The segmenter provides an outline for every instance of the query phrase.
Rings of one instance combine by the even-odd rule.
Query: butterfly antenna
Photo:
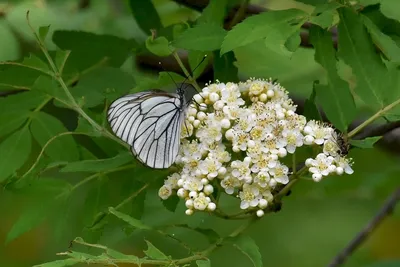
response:
[[[203,59],[202,59],[196,67],[192,70],[192,75],[198,67],[204,62],[207,57],[207,55],[204,55]],[[188,80],[189,76],[187,76],[183,82],[184,83]]]
[[[166,72],[171,79],[175,85],[177,87],[178,87],[177,83],[175,81],[168,71],[167,72],[160,61],[159,64],[163,71]]]

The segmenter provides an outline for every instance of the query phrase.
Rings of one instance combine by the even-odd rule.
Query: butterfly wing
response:
[[[117,136],[130,145],[132,153],[142,162],[148,166],[154,168],[167,168],[172,165],[176,158],[179,148],[182,122],[184,117],[182,98],[177,95],[163,92],[155,92],[151,91],[128,95],[114,101],[111,105],[108,112],[108,119],[112,129]]]

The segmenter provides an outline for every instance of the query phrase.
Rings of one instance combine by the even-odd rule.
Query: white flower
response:
[[[258,184],[259,186],[263,188],[268,187],[268,184],[270,180],[270,176],[268,172],[266,171],[261,171],[259,172],[258,172],[254,179],[254,183]]]
[[[337,166],[343,169],[346,174],[350,174],[354,173],[354,170],[351,168],[352,164],[351,160],[347,159],[343,157],[339,157],[339,156],[335,158],[335,162]]]
[[[250,207],[255,207],[258,205],[259,201],[261,198],[260,192],[257,186],[253,185],[245,184],[243,185],[243,189],[239,194],[239,198],[241,199],[240,208],[243,209],[247,209]]]
[[[286,151],[292,154],[294,153],[297,147],[301,147],[303,144],[303,136],[300,132],[299,130],[295,129],[294,130],[284,129],[282,132],[282,136],[285,138],[286,142]]]
[[[205,196],[203,193],[200,193],[198,197],[193,200],[193,205],[195,209],[200,210],[205,210],[210,202],[211,202],[210,198]]]
[[[309,162],[311,167],[309,169],[310,172],[314,174],[318,173],[324,176],[328,176],[331,171],[331,167],[329,166],[332,166],[334,159],[333,157],[325,155],[324,153],[321,153],[317,155],[317,156],[314,160],[310,160]]]
[[[244,104],[246,102],[241,98],[241,94],[237,85],[232,83],[228,83],[226,87],[221,90],[221,100],[222,100],[229,106],[240,106]]]
[[[182,177],[177,173],[175,173],[171,175],[167,177],[167,178],[164,183],[167,187],[168,186],[173,189],[177,189],[178,187],[178,180]]]
[[[235,177],[227,175],[221,182],[221,185],[225,190],[226,193],[230,195],[234,193],[235,188],[239,187],[241,184],[241,182]]]
[[[160,198],[164,200],[168,199],[171,195],[172,193],[172,189],[171,187],[167,185],[163,185],[159,190],[159,192],[158,193]]]
[[[246,160],[246,159],[243,161],[238,161],[240,160],[233,161],[231,165],[232,169],[232,176],[238,179],[247,183],[250,183],[252,180],[252,176],[249,174],[251,173],[250,166],[250,160]]]
[[[202,173],[203,174],[207,176],[207,178],[211,179],[215,178],[218,174],[218,171],[219,169],[222,165],[223,164],[214,158],[207,157],[205,160],[201,161],[200,165],[199,163],[199,168]]]
[[[269,172],[273,177],[276,182],[283,184],[287,184],[289,182],[288,171],[289,173],[289,168],[285,165],[278,163],[275,167],[270,169]]]
[[[200,179],[194,177],[190,177],[186,179],[185,180],[183,183],[183,187],[185,190],[192,191],[201,191],[203,189],[203,185]]]

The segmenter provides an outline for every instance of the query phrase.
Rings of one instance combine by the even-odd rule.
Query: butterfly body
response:
[[[182,124],[184,120],[186,111],[191,99],[186,100],[182,89],[178,88],[177,93],[168,93],[160,90],[156,90],[141,92],[124,96],[114,101],[110,106],[108,113],[108,120],[113,131],[116,135],[131,146],[131,151],[136,158],[146,165],[152,168],[159,169],[168,168],[174,163],[179,151]]]

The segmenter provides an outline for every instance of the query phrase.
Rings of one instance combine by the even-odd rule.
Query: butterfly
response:
[[[151,168],[160,169],[169,168],[175,161],[179,151],[182,125],[185,118],[187,109],[191,102],[193,95],[197,92],[191,84],[183,83],[177,87],[176,93],[170,93],[160,90],[153,90],[135,93],[124,96],[116,100],[110,105],[107,118],[114,133],[122,140],[131,146],[131,153],[140,161]]]

